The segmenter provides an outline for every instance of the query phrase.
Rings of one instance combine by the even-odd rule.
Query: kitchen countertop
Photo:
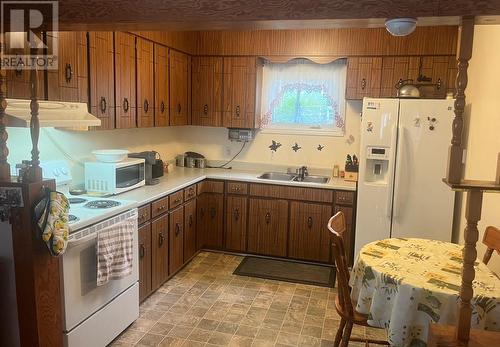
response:
[[[158,184],[139,188],[118,195],[120,199],[132,200],[137,201],[138,205],[144,205],[191,185],[206,179],[212,179],[241,181],[255,183],[315,188],[356,191],[356,183],[337,178],[331,178],[329,182],[325,184],[302,182],[268,180],[256,178],[265,171],[260,170],[258,171],[234,169],[229,170],[225,169],[212,169],[214,168],[201,169],[174,167],[171,172],[163,176]]]

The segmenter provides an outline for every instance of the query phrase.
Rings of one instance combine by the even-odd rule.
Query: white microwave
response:
[[[108,194],[116,195],[145,185],[145,160],[137,158],[128,158],[120,162],[111,163],[95,161],[89,162],[85,162],[85,188],[89,193]]]

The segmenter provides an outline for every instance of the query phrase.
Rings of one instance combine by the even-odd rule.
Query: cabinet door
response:
[[[396,86],[398,82],[408,79],[409,67],[409,63],[410,57],[383,57],[382,60],[381,88],[380,97],[397,97],[397,90]]]
[[[102,123],[97,129],[115,129],[115,110],[114,87],[114,57],[113,32],[89,32],[89,51],[90,59],[89,63],[90,75],[90,105],[91,113],[100,119]]]
[[[348,59],[346,90],[346,99],[361,99],[364,97],[379,97],[380,93],[380,88],[382,65],[382,57],[353,57]]]
[[[154,124],[156,127],[169,126],[169,97],[168,64],[168,48],[157,44],[154,44],[154,69],[155,91],[155,119]]]
[[[184,260],[183,254],[184,252],[184,211],[182,206],[181,206],[171,212],[170,213],[170,222],[169,245],[169,273],[171,274],[175,272],[181,268],[183,264]]]
[[[136,114],[137,110],[136,105],[136,77],[135,36],[121,32],[115,32],[115,69],[116,91],[116,128],[133,128],[137,126]]]
[[[218,57],[193,57],[192,61],[192,125],[211,126],[217,127],[222,125],[222,58]]]
[[[449,56],[422,56],[421,59],[421,74],[427,77],[431,77],[431,82],[428,83],[437,84],[437,86],[427,87],[420,87],[422,97],[431,98],[445,98],[448,87],[448,75],[450,60]]]
[[[184,205],[184,262],[188,261],[197,251],[196,244],[196,209],[197,201],[196,199],[192,199]]]
[[[248,240],[248,244],[247,248],[249,252],[273,256],[286,256],[287,252],[288,208],[288,202],[285,200],[263,199],[250,198],[249,207]]]
[[[168,239],[169,224],[168,221],[168,214],[165,214],[152,222],[152,290],[156,290],[158,288],[165,282],[168,277]]]
[[[189,85],[190,75],[190,71],[189,64],[190,66],[189,56],[183,53],[172,50],[169,51],[169,61],[170,97],[170,125],[176,126],[181,125],[189,125],[188,97],[190,84]]]
[[[347,254],[348,262],[349,266],[353,264],[354,256],[354,227],[353,229],[354,221],[353,207],[342,206],[336,205],[334,208],[334,214],[340,211],[344,213],[346,221],[346,231],[344,240],[344,244]],[[332,256],[332,262],[333,260],[333,254]]]
[[[224,241],[224,245],[226,249],[237,251],[246,251],[247,217],[247,204],[248,198],[245,196],[235,196],[229,195],[226,199],[226,225]]]
[[[136,38],[137,52],[137,121],[138,127],[150,127],[154,126],[154,82],[153,78],[154,64],[153,43],[141,38]]]
[[[139,296],[141,302],[151,293],[152,287],[152,265],[151,242],[151,224],[147,223],[139,228],[138,232],[139,238],[138,237],[139,245]]]
[[[290,223],[288,256],[292,258],[316,261],[328,262],[330,259],[330,234],[327,227],[328,220],[331,216],[332,210],[331,206],[327,205],[315,204],[296,202],[291,202],[290,207]]]
[[[240,57],[225,57],[223,62],[224,66],[223,83],[223,126],[228,127],[251,128],[255,128],[255,103],[256,81],[256,58]]]
[[[198,248],[213,248],[218,249],[222,248],[223,242],[223,195],[215,193],[203,193],[198,199],[198,227],[197,240]]]
[[[59,101],[88,102],[88,96],[87,57],[87,37],[85,32],[49,32],[47,35],[47,44],[49,47],[54,44],[54,40],[57,40],[58,48],[58,68],[55,70],[47,70],[47,94],[48,100]]]

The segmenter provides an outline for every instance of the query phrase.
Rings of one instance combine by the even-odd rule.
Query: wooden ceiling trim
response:
[[[383,28],[352,28],[309,30],[275,30],[253,31],[203,31],[197,33],[196,54],[201,55],[290,56],[357,56],[432,55],[451,55],[456,54],[456,49],[458,30],[457,26],[438,26],[434,27],[418,27],[411,35],[404,37],[393,37]]]
[[[327,64],[335,61],[341,59],[348,58],[345,56],[301,56],[296,55],[292,56],[258,56],[268,62],[273,63],[286,63],[291,61],[295,59],[306,59],[318,64]]]
[[[198,36],[196,32],[180,32],[150,31],[128,31],[135,35],[161,44],[188,54],[194,54],[196,51],[196,45]]]

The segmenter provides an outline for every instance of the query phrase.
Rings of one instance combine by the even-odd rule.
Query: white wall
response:
[[[499,91],[500,63],[500,25],[483,25],[475,27],[473,53],[469,68],[469,83],[466,91],[468,126],[467,157],[465,171],[465,178],[472,179],[493,180],[495,176],[497,156],[500,151],[500,96]],[[481,242],[485,227],[489,225],[500,227],[500,194],[484,194],[482,216],[479,224],[480,236],[478,244],[478,258],[482,258],[485,250]],[[494,254],[490,263],[490,268],[500,275],[500,255]],[[464,208],[462,210],[460,243],[463,243],[463,230],[465,226]]]
[[[197,151],[211,160],[228,160],[240,149],[241,144],[228,141],[226,128],[189,127],[177,127],[79,132],[51,129],[42,129],[39,144],[41,160],[70,159],[75,183],[82,180],[83,170],[82,162],[91,157],[91,151],[95,149],[124,148],[134,151],[157,150],[165,161],[172,159],[178,154],[187,151]],[[237,160],[245,162],[295,166],[306,165],[311,167],[331,169],[335,163],[342,167],[347,154],[359,154],[359,136],[361,101],[346,102],[346,136],[340,137],[264,134],[258,133],[254,141],[248,144]],[[23,159],[30,159],[31,143],[28,129],[8,128],[9,137],[8,146],[10,150],[9,161],[12,167]],[[276,153],[272,153],[268,147],[273,139],[283,144]],[[291,147],[296,142],[303,148],[297,152],[292,151]],[[346,143],[350,134],[354,137],[354,142],[350,144]],[[316,149],[319,144],[325,146],[321,152]]]

